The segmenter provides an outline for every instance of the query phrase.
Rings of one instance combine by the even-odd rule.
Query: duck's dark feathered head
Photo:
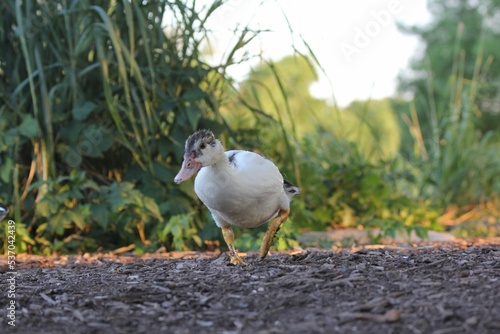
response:
[[[184,160],[181,169],[174,180],[178,184],[192,177],[201,167],[209,164],[210,156],[219,142],[210,130],[200,130],[189,136],[186,141],[185,146]]]
[[[187,138],[185,145],[185,156],[190,153],[201,154],[201,150],[202,150],[208,145],[215,145],[216,141],[214,134],[209,130],[199,130]]]

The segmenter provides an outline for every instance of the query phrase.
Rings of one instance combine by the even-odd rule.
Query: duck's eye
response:
[[[200,149],[202,149],[202,150],[206,148],[206,144],[205,143],[201,143],[200,145]]]

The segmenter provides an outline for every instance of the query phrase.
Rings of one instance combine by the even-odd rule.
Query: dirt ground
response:
[[[9,326],[6,311],[9,274],[5,257],[0,260],[1,269],[0,295],[1,315],[0,333],[262,333],[500,333],[500,242],[443,245],[370,247],[346,250],[306,250],[289,253],[273,253],[261,262],[255,254],[247,254],[245,267],[229,266],[226,254],[215,253],[201,254],[194,253],[149,255],[144,257],[103,255],[65,256],[49,258],[19,255],[15,288],[16,327]]]

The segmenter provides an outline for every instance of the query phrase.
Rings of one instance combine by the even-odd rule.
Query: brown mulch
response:
[[[0,333],[253,333],[500,333],[500,244],[460,244],[414,247],[367,247],[350,250],[308,250],[291,253],[274,253],[261,262],[255,254],[247,254],[245,267],[230,266],[224,253],[151,255],[142,257],[102,255],[48,257],[18,256],[16,288],[16,327],[7,326],[6,306],[9,302],[6,293],[0,293],[1,316]],[[1,258],[0,290],[7,291],[6,258]]]

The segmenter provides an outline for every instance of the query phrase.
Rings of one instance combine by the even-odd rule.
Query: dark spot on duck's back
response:
[[[237,167],[235,159],[235,157],[238,152],[234,152],[228,157],[229,163],[229,164],[235,167]]]

